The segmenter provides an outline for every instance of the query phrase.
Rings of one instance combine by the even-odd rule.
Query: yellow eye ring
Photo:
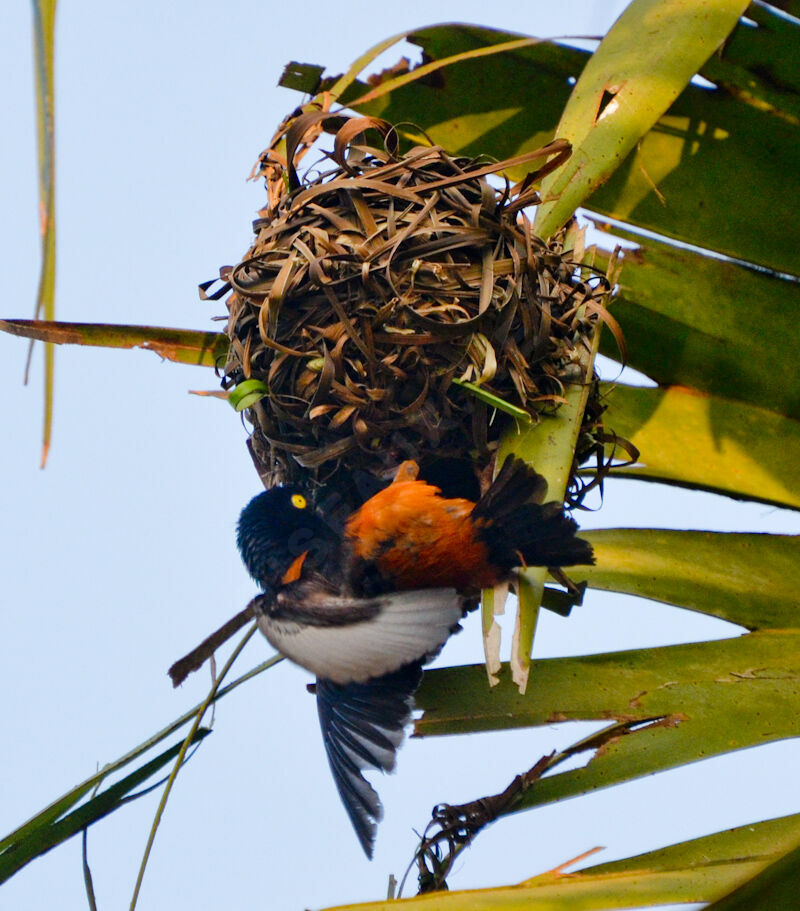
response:
[[[307,506],[307,500],[303,495],[299,494],[294,494],[291,498],[291,503],[295,508],[300,509],[305,509]]]

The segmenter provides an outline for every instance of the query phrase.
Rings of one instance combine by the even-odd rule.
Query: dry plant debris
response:
[[[318,111],[287,119],[253,171],[266,180],[268,203],[254,224],[255,242],[240,263],[221,272],[228,296],[230,351],[222,381],[226,389],[254,379],[261,395],[245,412],[253,427],[249,448],[266,485],[311,476],[322,482],[344,482],[356,472],[387,478],[404,459],[467,458],[478,473],[486,466],[510,417],[496,412],[492,402],[536,421],[541,412],[559,406],[566,384],[592,382],[580,372],[577,353],[604,314],[609,282],[579,261],[584,252],[564,249],[564,232],[546,242],[535,236],[524,210],[538,201],[536,182],[569,157],[569,143],[559,140],[505,162],[452,158],[440,146],[416,146],[400,154],[397,135],[389,124],[372,118],[346,118]],[[334,133],[333,149],[300,179],[296,166],[325,130]],[[520,183],[491,178],[508,166],[528,163],[539,165]],[[361,137],[381,136],[373,146],[355,142]]]

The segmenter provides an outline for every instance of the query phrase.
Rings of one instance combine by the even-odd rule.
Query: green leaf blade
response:
[[[586,579],[591,587],[639,596],[705,613],[751,629],[791,629],[800,627],[800,614],[796,595],[800,582],[800,536],[655,529],[610,529],[583,533],[594,545],[597,562],[595,566],[581,569],[581,577]]]
[[[800,831],[800,815],[759,822],[713,834],[640,855],[567,873],[559,870],[545,872],[516,885],[481,890],[442,892],[413,898],[413,907],[451,911],[462,909],[484,909],[488,911],[578,911],[638,907],[676,902],[713,900],[760,871],[798,838]],[[358,908],[364,911],[390,911],[398,906],[398,902],[377,902],[342,906],[328,911],[342,911],[346,908]]]
[[[120,808],[133,789],[144,783],[176,756],[181,747],[179,742],[114,784],[62,818],[49,820],[40,817],[39,825],[29,827],[4,848],[0,855],[0,883],[4,882],[32,860],[71,838],[90,825]],[[207,729],[200,729],[192,742],[198,743],[211,732]]]
[[[229,392],[228,399],[229,403],[238,413],[251,407],[263,398],[269,395],[269,387],[263,382],[256,379],[248,379],[240,383]]]
[[[653,481],[717,493],[738,499],[755,500],[785,508],[800,509],[800,482],[796,468],[800,460],[800,422],[755,405],[732,401],[683,387],[649,388],[610,385],[606,387],[608,408],[604,415],[605,425],[638,448],[640,455],[636,463],[615,468],[614,476]],[[608,445],[607,454],[611,456],[614,446]]]
[[[738,887],[731,893],[710,906],[710,911],[784,911],[790,911],[797,906],[798,895],[800,895],[800,845],[749,880]]]
[[[800,736],[800,718],[796,710],[800,686],[800,629],[754,632],[738,638],[676,646],[534,661],[530,672],[537,685],[521,697],[506,675],[488,692],[482,665],[428,671],[416,700],[423,713],[414,730],[418,736],[437,735],[548,725],[571,720],[611,720],[642,725],[604,745],[585,767],[545,777],[524,794],[519,809],[547,804],[664,770],[741,749]]]
[[[36,85],[38,171],[42,261],[34,316],[52,320],[55,315],[56,244],[55,189],[54,41],[55,33],[56,0],[34,0],[34,52]],[[54,352],[51,344],[45,344],[44,411],[41,467],[45,466],[51,442],[53,410],[54,372]]]
[[[624,238],[641,240],[642,246],[638,251],[626,252],[613,311],[624,332],[629,353],[628,364],[663,385],[685,385],[721,398],[745,402],[800,421],[800,400],[795,383],[785,381],[796,374],[795,352],[800,346],[800,327],[794,317],[800,307],[800,283],[651,239],[642,240],[627,232],[617,232]],[[619,356],[609,341],[604,340],[600,351],[612,357]]]
[[[717,47],[733,29],[748,3],[741,0],[719,0],[702,4],[686,0],[632,0],[587,63],[565,108],[555,134],[572,142],[574,155],[566,165],[545,179],[542,188],[543,203],[538,207],[534,226],[545,238],[555,232],[620,165],[637,143],[658,121]]]
[[[180,363],[199,366],[218,367],[226,359],[229,343],[227,336],[223,333],[145,326],[102,324],[14,319],[10,320],[0,320],[0,329],[14,335],[45,341],[55,344],[69,344],[95,346],[111,348],[132,348],[137,347],[153,351],[164,359]]]
[[[732,97],[730,93],[689,84],[616,170],[586,201],[587,208],[601,215],[784,273],[800,275],[800,249],[795,241],[789,200],[800,197],[800,171],[796,167],[796,150],[800,144],[800,123]],[[384,117],[393,123],[414,123],[452,153],[472,156],[486,154],[503,159],[540,146],[554,138],[562,111],[590,55],[583,51],[547,42],[493,56],[456,63],[441,71],[443,78],[405,84],[385,96],[358,106],[360,112]],[[421,48],[427,61],[439,61],[463,53],[513,40],[520,35],[475,26],[451,25],[419,29],[407,38]],[[770,28],[770,37],[761,29],[738,27],[732,40],[733,66],[744,54],[740,43],[759,44],[769,37],[767,49],[747,49],[753,58],[785,55]],[[792,46],[797,42],[798,25],[787,20]],[[360,83],[349,101],[365,93],[368,87]],[[522,179],[524,168],[508,171],[512,179]],[[504,85],[502,97],[497,94],[496,85]],[[793,94],[791,104],[800,104]]]

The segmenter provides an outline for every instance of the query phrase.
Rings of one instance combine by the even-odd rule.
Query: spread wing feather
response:
[[[319,584],[299,582],[286,587],[275,597],[264,596],[256,601],[256,614],[260,628],[272,645],[291,660],[311,671],[317,676],[341,684],[364,681],[391,673],[410,663],[431,657],[439,651],[452,632],[456,630],[464,609],[462,599],[454,589],[431,589],[388,594],[366,599],[346,597],[320,588]]]
[[[380,678],[358,683],[337,684],[329,680],[319,679],[316,688],[319,719],[328,760],[338,792],[364,851],[371,859],[377,825],[382,816],[382,807],[377,793],[361,773],[367,768],[387,772],[394,770],[396,752],[400,745],[413,708],[413,696],[422,678],[421,662],[417,661]]]

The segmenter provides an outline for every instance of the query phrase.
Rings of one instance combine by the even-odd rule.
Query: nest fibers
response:
[[[509,419],[486,402],[497,400],[524,410],[533,418],[558,404],[568,383],[584,383],[575,350],[591,333],[609,288],[602,276],[588,276],[563,249],[563,234],[546,243],[535,236],[523,209],[539,201],[532,184],[567,159],[570,145],[560,140],[517,158],[497,163],[450,157],[438,146],[415,147],[400,156],[392,127],[372,118],[343,118],[319,112],[302,115],[283,128],[259,161],[258,174],[265,177],[270,201],[254,225],[256,240],[243,261],[221,274],[233,292],[228,299],[230,349],[223,386],[257,389],[262,396],[245,411],[254,428],[249,446],[266,485],[312,475],[322,481],[343,481],[360,472],[386,477],[403,459],[459,458],[484,469]],[[296,164],[326,126],[338,126],[328,169],[298,178]],[[545,163],[518,184],[491,185],[486,176],[539,159]],[[369,127],[383,134],[383,149],[353,143]],[[286,158],[276,150],[285,136]]]

